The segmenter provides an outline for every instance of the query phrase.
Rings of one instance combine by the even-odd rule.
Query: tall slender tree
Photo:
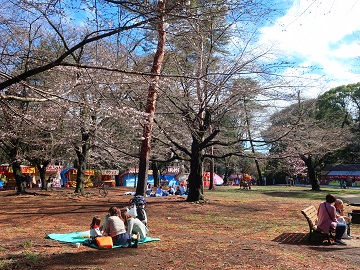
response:
[[[148,116],[144,124],[144,128],[142,141],[140,151],[139,172],[138,177],[139,175],[138,186],[137,184],[136,194],[145,195],[148,175],[149,161],[151,144],[153,125],[155,113],[157,96],[159,84],[159,76],[161,72],[165,51],[165,45],[166,37],[165,30],[166,0],[158,0],[158,7],[157,11],[158,15],[157,27],[158,33],[158,38],[157,47],[152,66],[151,71],[151,75],[149,79],[149,86],[145,111]]]

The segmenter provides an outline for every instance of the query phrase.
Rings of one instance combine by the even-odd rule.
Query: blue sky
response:
[[[278,59],[272,58],[271,61],[276,62],[284,61],[295,62],[299,68],[295,68],[284,70],[284,75],[300,76],[305,79],[312,79],[304,83],[312,86],[303,92],[303,98],[314,97],[334,87],[347,84],[360,82],[360,0],[262,0],[271,8],[274,4],[280,15],[272,20],[266,21],[267,25],[258,30],[260,34],[257,39],[261,47],[269,44],[277,54]],[[86,15],[93,17],[95,11],[84,8]]]
[[[313,87],[304,92],[304,97],[315,97],[319,94],[334,87],[347,84],[360,82],[360,0],[295,0],[286,2],[287,7],[282,16],[277,18],[274,23],[261,28],[259,40],[260,44],[266,44],[270,45],[278,51],[278,60],[283,60],[296,61],[297,65],[305,67],[310,66],[317,67],[314,69],[308,69],[304,76],[307,78],[318,79],[318,87]],[[295,69],[288,69],[283,73],[294,75],[300,74],[303,70]]]

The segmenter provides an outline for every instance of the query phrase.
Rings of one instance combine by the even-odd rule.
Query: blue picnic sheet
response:
[[[61,234],[55,233],[50,234],[46,235],[46,238],[61,242],[70,243],[74,244],[78,243],[96,248],[98,248],[99,247],[95,244],[91,244],[89,241],[90,233],[89,231],[84,231],[80,232],[74,232]],[[148,237],[148,235],[145,239],[141,240],[139,240],[138,244],[148,243],[146,242],[160,241],[160,238],[156,238]],[[118,248],[122,246],[120,246],[113,246],[113,248]]]

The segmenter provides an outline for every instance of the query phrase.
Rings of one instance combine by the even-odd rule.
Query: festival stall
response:
[[[119,174],[119,170],[101,170],[100,172],[101,178],[101,182],[104,183],[109,186],[113,186],[112,187],[116,185],[116,179],[115,179]]]
[[[230,174],[228,177],[229,181],[232,181],[232,185],[240,185],[240,182],[245,181],[250,184],[252,179],[251,175],[245,173],[241,173],[239,174]]]
[[[330,171],[326,176],[327,179],[329,183],[329,185],[338,185],[339,181],[343,180],[344,181],[345,181],[347,186],[360,186],[360,171]]]
[[[63,170],[60,173],[61,180],[63,184],[64,187],[70,187],[71,183],[71,174],[73,169],[74,171],[74,168],[67,168]]]
[[[78,169],[70,168],[67,170],[63,170],[67,172],[63,173],[63,172],[59,173],[62,174],[68,179],[65,183],[66,188],[67,187],[69,186],[74,187],[76,186],[77,170]],[[92,187],[94,186],[93,182],[94,176],[94,170],[86,170],[85,173],[84,186],[87,187]]]
[[[204,187],[209,187],[210,185],[210,172],[203,172],[203,183]],[[224,182],[222,178],[214,172],[213,177],[213,179],[214,183],[212,184],[219,186],[219,185],[223,185],[223,181]]]
[[[123,171],[119,176],[119,185],[121,186],[132,187],[136,187],[138,180],[138,168],[129,168]],[[149,169],[148,174],[148,179],[147,183],[153,185],[154,185],[153,171]]]
[[[180,174],[180,167],[168,167],[162,171],[159,177],[161,185],[166,186],[170,186],[168,187],[174,186],[178,186],[181,184],[186,185],[187,175],[183,174]]]
[[[45,174],[45,180],[47,180],[50,178],[52,178],[52,186],[55,187],[61,187],[63,184],[62,178],[61,178],[60,174],[62,170],[63,167],[60,165],[49,165],[46,167]],[[41,185],[40,180],[40,175],[37,169],[35,175],[35,176],[38,180],[37,182],[37,186],[40,187],[39,185]]]
[[[321,171],[321,178],[326,180],[328,185],[338,185],[343,182],[348,186],[360,186],[360,164],[327,164]]]
[[[16,187],[16,183],[15,178],[12,167],[8,164],[3,164],[0,166],[1,178],[4,186],[6,182],[6,188],[11,189],[15,188]],[[37,183],[36,182],[35,177],[35,167],[27,166],[25,165],[21,165],[21,172],[24,177],[25,177],[27,185],[31,188],[33,184]]]
[[[7,180],[6,181],[5,168],[3,170],[3,165],[1,165],[0,168],[0,189],[3,189],[6,184]]]

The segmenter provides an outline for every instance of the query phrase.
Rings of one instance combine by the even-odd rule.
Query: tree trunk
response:
[[[267,183],[265,183],[263,178],[262,175],[259,163],[256,157],[255,159],[254,159],[257,170],[258,176],[258,181],[262,187],[264,185]]]
[[[22,175],[20,163],[16,162],[18,161],[13,161],[11,165],[12,165],[12,168],[16,183],[17,189],[17,193],[21,193],[25,192],[25,191],[22,184],[20,183],[22,183],[24,179]]]
[[[159,183],[159,174],[158,172],[159,170],[156,162],[152,162],[152,167],[154,182],[154,186],[157,187],[158,187]]]
[[[89,136],[87,133],[83,133],[82,136],[82,146],[76,148],[76,152],[78,160],[77,176],[76,180],[76,184],[75,193],[79,193],[84,196],[84,189],[85,175],[88,156],[89,150],[88,139],[89,141]]]
[[[243,103],[244,105],[246,125],[247,131],[252,153],[254,156],[254,160],[256,165],[258,176],[258,181],[257,181],[259,185],[264,185],[264,183],[261,171],[258,160],[257,159],[255,156],[256,155],[255,150],[254,143],[253,145],[252,135],[250,127],[250,121],[248,113],[247,104],[246,100],[244,97]]]
[[[312,156],[310,155],[307,157],[304,156],[304,155],[300,155],[301,158],[304,162],[307,167],[308,171],[308,176],[312,186],[312,190],[317,191],[321,190],[320,189],[320,184],[317,178],[316,177],[315,166],[313,165]]]
[[[75,193],[79,193],[82,195],[84,195],[85,192],[84,191],[85,173],[86,169],[86,163],[84,159],[79,160],[79,166],[77,170],[77,174],[76,183]]]
[[[191,154],[192,152],[192,155],[190,163],[190,172],[188,180],[189,182],[188,189],[188,194],[187,201],[190,202],[194,202],[204,200],[203,193],[203,182],[202,171],[203,159],[201,151],[199,148],[199,144],[193,137],[192,149]]]
[[[223,184],[224,186],[228,185],[229,181],[228,177],[230,174],[229,170],[227,168],[224,175],[224,179],[222,180],[224,180]]]
[[[38,167],[39,172],[40,176],[41,184],[41,188],[42,190],[46,190],[46,181],[45,177],[46,167],[40,167],[40,168]]]
[[[143,135],[143,139],[141,144],[139,165],[138,182],[136,190],[136,195],[141,195],[145,196],[148,177],[149,160],[152,135],[153,124],[155,112],[157,95],[159,80],[159,74],[160,74],[164,57],[165,47],[165,40],[166,38],[164,26],[164,20],[166,0],[158,1],[158,11],[159,15],[158,28],[158,39],[157,50],[154,57],[151,73],[150,80],[150,85],[148,91],[147,101],[146,106],[146,113],[148,116],[146,123],[144,124]]]
[[[210,160],[210,181],[209,190],[213,190],[215,189],[214,186],[214,160],[212,157]]]
[[[39,172],[41,183],[41,188],[42,190],[46,190],[47,188],[45,176],[46,170],[46,168],[50,162],[45,162],[39,163],[40,162],[36,163],[36,166]]]

